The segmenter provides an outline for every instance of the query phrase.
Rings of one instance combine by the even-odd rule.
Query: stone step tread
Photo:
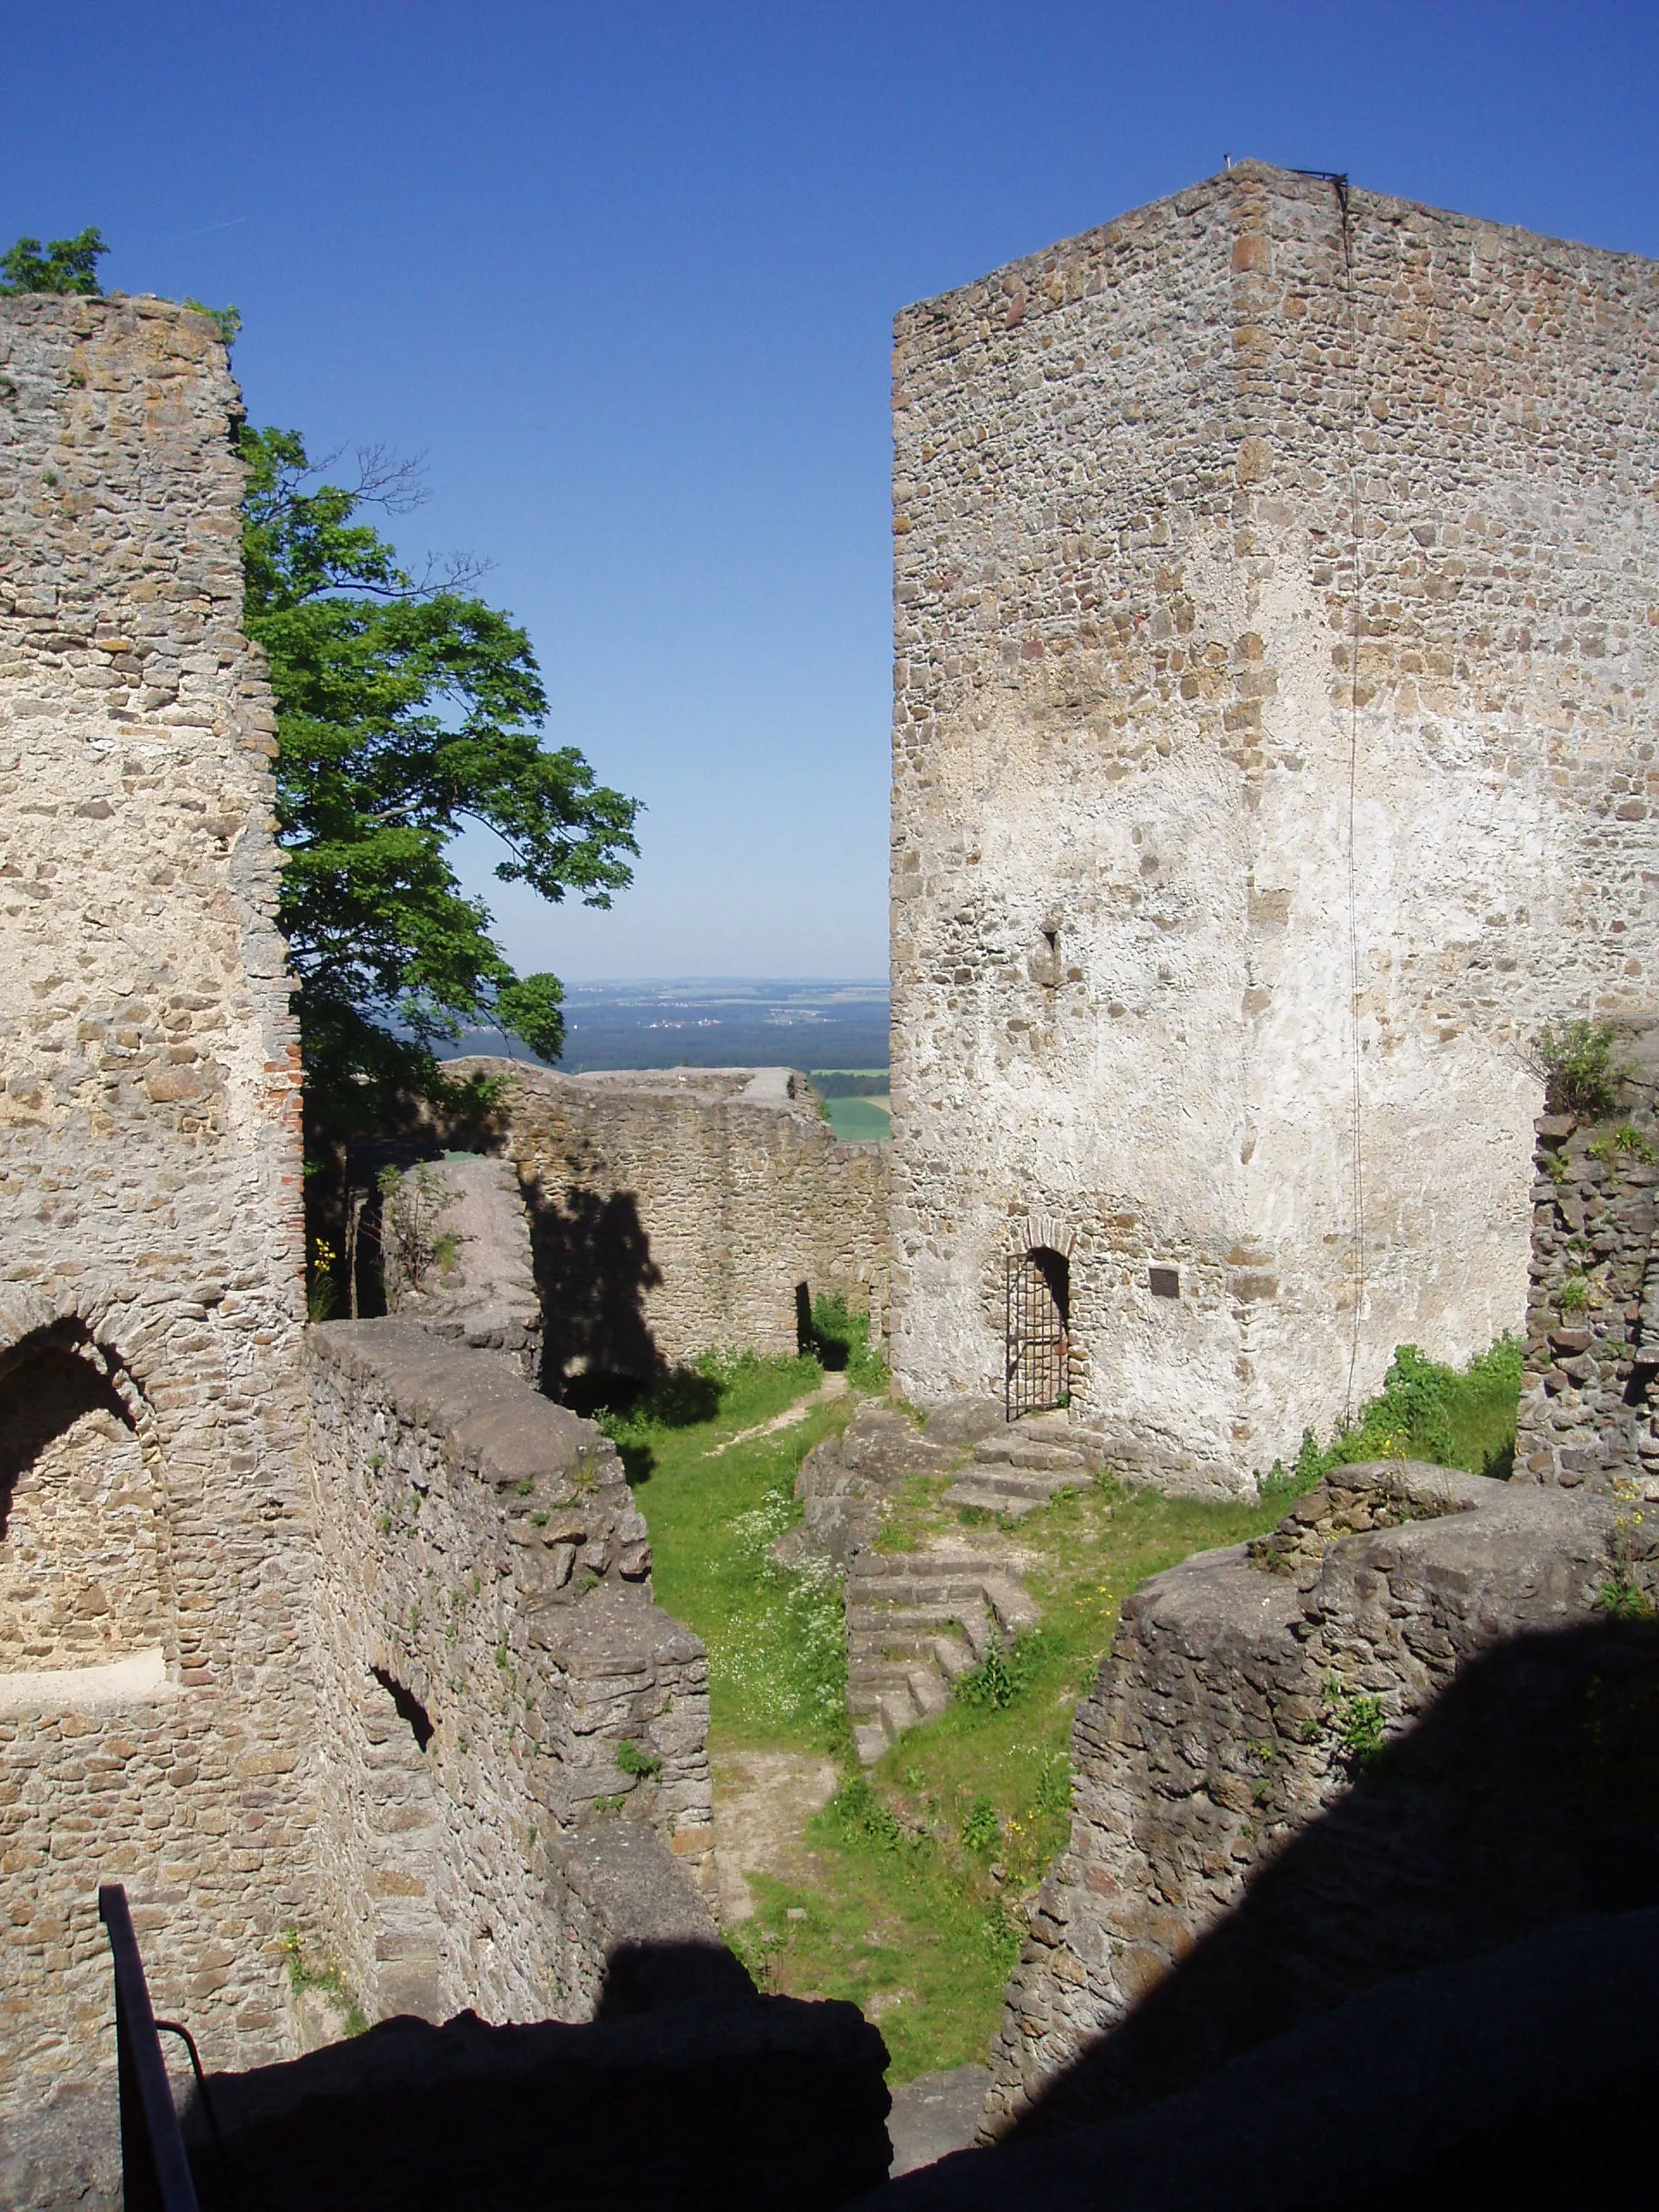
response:
[[[956,1580],[888,1601],[885,1592],[853,1592],[846,1606],[846,1618],[871,1624],[908,1618],[922,1613],[951,1612],[956,1607],[980,1604],[987,1582],[1006,1580],[1009,1571],[1007,1563],[969,1580]]]
[[[885,1554],[868,1551],[857,1554],[849,1570],[849,1582],[900,1579],[925,1571],[931,1576],[942,1573],[969,1574],[983,1571],[996,1572],[1003,1563],[998,1554],[976,1550],[943,1548],[932,1550]]]
[[[908,1679],[912,1697],[923,1719],[931,1720],[943,1713],[950,1701],[950,1685],[934,1664],[913,1668]]]
[[[982,1465],[1001,1465],[1034,1471],[1066,1470],[1083,1472],[1087,1465],[1084,1454],[1071,1447],[1045,1443],[1012,1443],[1001,1439],[984,1440],[974,1447],[973,1463]]]
[[[848,1643],[849,1660],[887,1649],[926,1650],[938,1635],[952,1633],[960,1619],[959,1614],[941,1612],[927,1619],[874,1628],[862,1627],[849,1630]]]
[[[947,1681],[953,1682],[979,1662],[978,1657],[972,1645],[963,1638],[943,1637],[933,1639],[933,1649],[936,1663]]]
[[[847,1617],[847,1637],[873,1644],[897,1637],[933,1637],[963,1618],[954,1606],[919,1606],[912,1612],[850,1612]]]
[[[986,1597],[1003,1631],[1009,1635],[1023,1634],[1035,1628],[1039,1619],[1038,1609],[1020,1584],[1009,1578],[987,1586]]]
[[[1032,1505],[1047,1504],[1057,1491],[1068,1486],[1068,1476],[1042,1476],[1023,1471],[1003,1471],[989,1467],[969,1470],[944,1492],[943,1503],[949,1504],[957,1502],[960,1493],[968,1489],[996,1494]]]
[[[935,1608],[957,1602],[973,1603],[988,1577],[1007,1573],[1006,1562],[998,1562],[971,1576],[963,1575],[918,1578],[906,1584],[850,1585],[844,1598],[849,1618],[855,1613],[882,1618],[916,1608]]]
[[[877,1712],[892,1740],[906,1730],[916,1726],[921,1717],[907,1681],[903,1686],[883,1691],[877,1701]]]
[[[854,1734],[856,1754],[861,1765],[868,1766],[874,1765],[888,1747],[888,1738],[885,1730],[879,1722],[874,1721],[855,1727]]]
[[[1014,1493],[984,1484],[963,1481],[954,1484],[946,1494],[946,1503],[957,1506],[967,1506],[1020,1520],[1048,1502],[1046,1497],[1033,1497]]]
[[[891,1662],[868,1662],[849,1672],[849,1705],[855,1714],[866,1715],[878,1708],[883,1697],[912,1694],[914,1677],[919,1673],[930,1674],[935,1681],[942,1681],[936,1668],[913,1659]]]

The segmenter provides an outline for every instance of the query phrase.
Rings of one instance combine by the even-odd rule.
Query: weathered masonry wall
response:
[[[1597,1125],[1566,1114],[1539,1118],[1525,1370],[1518,1417],[1515,1478],[1614,1492],[1632,1506],[1637,1495],[1659,1501],[1659,1243],[1656,1242],[1656,1188],[1659,1188],[1659,1027],[1644,1026],[1621,1042],[1618,1058],[1629,1073],[1615,1109]]]
[[[1042,2129],[1077,2125],[1142,2104],[1387,1976],[1482,1952],[1574,1914],[1651,1904],[1651,1870],[1628,1857],[1628,1760],[1651,1758],[1655,1653],[1593,1610],[1611,1568],[1617,1530],[1609,1501],[1406,1463],[1344,1468],[1302,1499],[1272,1537],[1197,1557],[1148,1581],[1126,1603],[1110,1656],[1074,1722],[1072,1834],[1040,1891],[993,2050],[986,2130],[999,2134],[1039,2102]],[[1647,1555],[1637,1573],[1651,1594],[1656,1561]]]
[[[1656,957],[1654,678],[1659,674],[1656,265],[1355,191],[1344,207],[1332,185],[1249,163],[899,316],[894,365],[895,694],[893,842],[894,1358],[912,1399],[996,1388],[1003,1372],[1004,1262],[1040,1218],[1071,1251],[1071,1397],[1115,1430],[1122,1464],[1196,1488],[1236,1487],[1376,1386],[1398,1341],[1460,1359],[1520,1323],[1525,1303],[1531,1125],[1542,1097],[1519,1047],[1545,1018],[1650,1005]],[[1154,1295],[1151,1268],[1174,1270],[1177,1295]]]
[[[549,1386],[583,1370],[642,1374],[706,1350],[747,1347],[773,1355],[797,1348],[797,1287],[839,1294],[871,1314],[876,1337],[885,1329],[888,1255],[887,1147],[839,1145],[785,1070],[632,1071],[569,1077],[496,1060],[454,1063],[454,1072],[486,1072],[505,1083],[496,1140],[513,1161],[531,1203]]]
[[[158,300],[21,297],[0,301],[0,1856],[10,1897],[0,1999],[0,2110],[18,2110],[69,2075],[114,2063],[107,1950],[94,1916],[98,1882],[119,1878],[131,1895],[158,2011],[188,2018],[212,2063],[253,2063],[286,2050],[281,1933],[310,1924],[312,1857],[304,1770],[315,1731],[302,1634],[310,1584],[296,1465],[298,1343],[303,1308],[296,1051],[274,915],[270,702],[258,658],[240,635],[238,397],[207,320]]]
[[[438,2019],[465,2007],[497,2020],[586,2017],[598,1980],[594,1911],[561,1856],[590,1827],[624,1820],[652,1831],[694,1885],[711,1881],[707,1669],[702,1643],[651,1601],[651,1547],[614,1449],[599,1430],[527,1388],[509,1357],[445,1343],[410,1321],[391,1319],[314,1328],[308,1337],[319,1548],[320,1831],[330,1937],[346,1980],[372,2018],[406,2009]],[[622,1745],[633,1745],[632,1772],[617,1764]]]

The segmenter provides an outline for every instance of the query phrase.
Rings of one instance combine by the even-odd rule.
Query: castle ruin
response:
[[[912,1399],[994,1393],[1012,1414],[1069,1401],[1128,1470],[1188,1491],[1233,1491],[1373,1392],[1397,1343],[1462,1359],[1522,1319],[1533,1123],[1543,1087],[1523,1048],[1546,1019],[1645,1008],[1655,989],[1654,683],[1659,673],[1656,266],[1250,162],[899,316],[894,358],[895,700],[893,830],[893,1364]]]
[[[52,2108],[76,2188],[101,2189],[114,2039],[99,1885],[125,1884],[157,2009],[188,2018],[209,2067],[262,2067],[364,2012],[583,2021],[621,1942],[714,1945],[706,1658],[700,1641],[652,1603],[648,1535],[608,1440],[529,1385],[531,1236],[516,1180],[488,1162],[462,1179],[480,1219],[480,1314],[306,1325],[298,1052],[276,912],[272,705],[260,657],[241,633],[239,399],[210,321],[160,300],[23,296],[0,304],[0,1853],[11,1896],[0,2031],[0,2192]]]

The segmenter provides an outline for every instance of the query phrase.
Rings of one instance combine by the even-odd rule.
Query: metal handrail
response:
[[[108,1932],[114,1972],[124,2212],[199,2212],[195,2188],[172,2095],[124,1887],[115,1883],[99,1888],[99,1916]]]

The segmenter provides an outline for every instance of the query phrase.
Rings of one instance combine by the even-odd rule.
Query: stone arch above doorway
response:
[[[155,1422],[143,1391],[123,1362],[79,1313],[56,1314],[37,1294],[10,1285],[0,1296],[0,1674],[99,1667],[168,1643],[164,1532]]]

